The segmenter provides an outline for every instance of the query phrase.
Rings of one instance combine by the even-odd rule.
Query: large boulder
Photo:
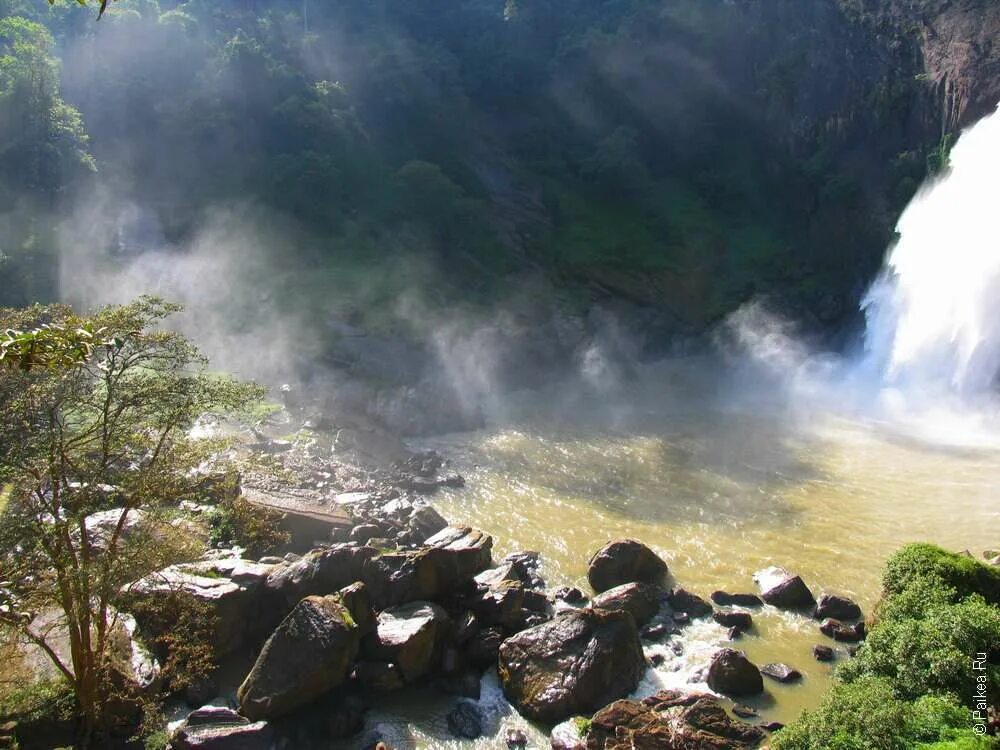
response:
[[[593,608],[608,610],[621,610],[629,612],[640,627],[644,625],[654,618],[659,611],[663,592],[660,587],[648,584],[633,582],[612,588],[597,596],[590,602]]]
[[[170,749],[175,750],[271,750],[274,739],[273,730],[267,722],[263,721],[252,722],[228,708],[207,706],[191,713],[170,735]]]
[[[776,607],[787,609],[803,609],[815,607],[816,602],[815,598],[800,576],[794,575],[779,567],[769,567],[754,574],[753,578],[760,590],[763,601]]]
[[[366,566],[364,580],[369,588],[373,600],[378,606],[385,607],[420,600],[438,600],[462,588],[472,586],[474,576],[489,567],[491,560],[492,538],[483,532],[466,527],[447,527],[427,540],[425,547],[415,551],[406,551],[384,554],[374,558]]]
[[[174,623],[160,623],[157,613],[167,608],[156,605],[156,600],[186,596],[207,607],[214,617],[215,631],[212,644],[217,658],[227,655],[239,649],[246,643],[267,634],[262,602],[263,586],[273,566],[235,558],[201,560],[194,563],[175,565],[149,575],[129,586],[125,594],[138,604],[151,603],[155,606],[134,606],[134,612],[141,631],[152,636],[160,635]]]
[[[499,651],[499,672],[505,696],[526,716],[534,720],[555,723],[575,714],[588,713],[635,690],[646,665],[634,619],[628,612],[587,609],[563,614],[546,623],[527,629],[503,642]]]
[[[730,717],[714,696],[696,693],[687,694],[676,691],[664,691],[641,701],[619,700],[598,711],[592,718],[586,740],[587,750],[628,750],[657,748],[683,750],[743,750],[756,747],[767,737],[761,729]]]
[[[347,678],[359,649],[360,633],[349,612],[334,596],[310,596],[302,600],[281,623],[265,644],[248,676],[237,692],[241,713],[251,719],[272,718],[287,714],[308,703],[344,682]]]
[[[448,630],[449,620],[444,610],[436,604],[425,602],[414,602],[385,610],[378,615],[375,633],[367,638],[365,644],[365,654],[373,660],[395,665],[405,682],[413,682],[436,668],[440,659],[441,647]]]
[[[275,567],[268,576],[265,585],[277,610],[283,614],[289,610],[304,597],[314,595],[325,596],[364,579],[367,563],[378,554],[376,549],[349,544],[335,544],[330,547],[315,549],[298,559]]]
[[[668,571],[666,563],[653,552],[650,548],[638,541],[626,539],[618,539],[608,543],[593,555],[588,564],[588,580],[595,591],[602,592],[625,583],[636,582],[658,584],[662,582]]]
[[[710,689],[718,693],[731,697],[741,697],[755,695],[763,692],[763,681],[760,671],[743,653],[732,649],[721,649],[713,658],[708,670],[707,683]]]

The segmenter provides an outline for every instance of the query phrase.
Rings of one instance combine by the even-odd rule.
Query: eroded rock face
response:
[[[608,543],[594,554],[588,563],[588,580],[593,588],[599,593],[626,583],[637,582],[652,584],[661,584],[668,571],[666,563],[653,552],[650,548],[638,541],[626,539],[618,539]]]
[[[587,610],[564,613],[544,624],[525,630],[503,642],[499,651],[499,672],[505,696],[526,716],[534,720],[555,723],[575,714],[588,713],[636,689],[646,665],[634,619],[626,611]]]
[[[794,575],[779,567],[771,567],[754,573],[754,579],[761,591],[761,596],[765,602],[779,608],[790,609],[802,609],[815,607],[816,602],[815,598],[800,576]]]
[[[373,659],[394,664],[405,682],[413,682],[436,668],[440,659],[441,647],[449,623],[448,616],[442,608],[430,602],[414,602],[385,610],[378,615],[375,633],[365,641],[365,654]]]
[[[263,721],[252,722],[228,708],[214,707],[204,707],[191,713],[172,734],[170,740],[170,747],[174,750],[271,750],[274,739],[274,734],[269,724]]]
[[[322,597],[310,596],[302,600],[281,623],[264,645],[251,671],[237,692],[241,713],[251,719],[275,718],[286,714],[310,702],[344,682],[348,676],[359,649],[360,632],[347,609],[333,596]]]
[[[686,694],[675,691],[664,691],[641,701],[619,700],[600,710],[593,716],[586,742],[587,750],[628,750],[661,748],[665,750],[742,750],[758,746],[766,736],[762,730],[749,724],[731,719],[714,696],[696,693]]]
[[[643,626],[655,617],[659,610],[663,591],[657,586],[641,583],[628,583],[608,590],[594,598],[591,603],[592,608],[619,611],[626,611],[630,613],[638,626]]]
[[[763,682],[761,674],[757,667],[741,652],[726,648],[715,654],[708,671],[707,684],[713,691],[732,697],[739,697],[755,695],[763,692]]]

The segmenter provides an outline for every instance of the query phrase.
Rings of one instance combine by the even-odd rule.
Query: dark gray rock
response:
[[[782,683],[789,683],[798,681],[802,679],[802,674],[794,668],[782,663],[771,663],[763,665],[760,669],[761,674]]]
[[[838,620],[832,618],[828,618],[820,624],[820,631],[825,635],[832,638],[837,641],[848,643],[856,643],[864,640],[866,634],[865,623],[859,622],[853,625],[848,625]]]
[[[834,649],[825,645],[814,645],[812,652],[815,659],[821,662],[829,662],[834,661],[835,655]]]
[[[609,542],[591,557],[588,567],[588,580],[595,591],[602,592],[625,583],[636,582],[661,585],[668,572],[667,564],[653,552],[650,548],[638,541],[626,539],[619,539]]]
[[[252,722],[228,708],[214,707],[204,707],[193,712],[175,729],[170,738],[170,747],[174,750],[271,750],[274,734],[272,727],[265,721]]]
[[[714,692],[733,697],[739,697],[755,695],[763,692],[763,681],[760,672],[756,666],[748,660],[744,653],[731,649],[723,649],[714,656],[708,671],[707,684]]]
[[[749,593],[730,593],[723,591],[714,591],[711,595],[712,602],[720,606],[760,607],[764,604],[762,599],[755,594]]]
[[[472,740],[482,736],[482,717],[477,705],[467,701],[460,701],[452,711],[447,714],[446,720],[450,731],[455,737]]]
[[[574,714],[590,712],[636,689],[646,664],[634,619],[626,612],[587,609],[563,614],[546,623],[524,631],[504,641],[499,650],[499,672],[505,695],[525,716],[538,721],[556,722]]]
[[[630,613],[638,626],[643,626],[655,617],[659,610],[663,592],[658,586],[635,582],[617,586],[598,595],[591,601],[591,607],[597,609],[626,611]]]
[[[773,606],[785,609],[800,609],[813,608],[816,603],[814,596],[801,578],[779,567],[771,567],[758,572],[753,576],[761,591],[761,595],[764,601]]]
[[[834,618],[840,620],[854,620],[862,618],[862,612],[860,606],[849,598],[834,594],[825,593],[820,596],[817,602],[814,616],[818,619]]]
[[[676,612],[682,612],[687,614],[692,618],[698,618],[711,615],[713,611],[713,607],[703,598],[693,593],[682,588],[676,588],[667,596],[667,601],[670,607]]]
[[[748,612],[740,610],[730,610],[728,611],[717,611],[713,613],[713,619],[722,626],[729,628],[735,627],[743,631],[749,630],[752,626],[752,615]]]

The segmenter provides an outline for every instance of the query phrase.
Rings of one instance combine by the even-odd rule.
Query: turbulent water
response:
[[[678,359],[632,369],[629,377],[597,385],[582,366],[580,382],[520,395],[508,405],[503,422],[482,431],[431,440],[468,479],[468,487],[448,491],[434,503],[448,518],[492,532],[500,554],[529,548],[541,551],[547,583],[585,586],[587,557],[611,537],[642,539],[668,561],[674,582],[707,597],[713,590],[754,591],[751,574],[768,565],[782,565],[802,575],[814,592],[837,591],[857,598],[867,612],[876,604],[884,560],[901,545],[919,539],[978,554],[996,544],[1000,518],[1000,436],[992,392],[1000,361],[1000,250],[996,238],[996,176],[1000,174],[1000,112],[964,134],[953,151],[950,173],[921,191],[899,221],[900,238],[867,298],[866,354],[854,359],[816,355],[796,340],[788,324],[752,305],[734,316],[721,339],[724,356]],[[811,646],[828,642],[813,619],[765,607],[738,645],[755,663],[787,662],[805,674],[802,684],[787,686],[768,681],[766,695],[750,702],[765,720],[789,721],[818,702],[831,683],[832,666],[814,661]],[[548,747],[547,736],[518,717],[503,700],[494,675],[483,680],[486,737],[471,743],[451,739],[443,716],[455,701],[418,694],[402,695],[369,718],[395,746],[503,748],[504,729],[514,726],[527,730],[535,747]],[[728,644],[723,627],[700,620],[671,641],[645,649],[666,656],[663,665],[650,671],[637,694],[644,695],[666,685],[706,689],[700,675],[716,648]]]
[[[964,132],[950,154],[950,170],[940,179],[925,186],[903,213],[896,228],[900,238],[889,254],[886,272],[872,287],[865,302],[868,320],[866,343],[870,356],[887,383],[909,389],[956,393],[964,397],[976,396],[992,389],[1000,369],[1000,316],[997,309],[1000,298],[1000,217],[997,212],[1000,189],[1000,110]]]

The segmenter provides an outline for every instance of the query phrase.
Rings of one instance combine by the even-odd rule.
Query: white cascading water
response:
[[[884,271],[871,287],[863,303],[867,321],[865,343],[870,363],[878,369],[883,385],[906,393],[951,394],[965,400],[989,394],[995,387],[1000,368],[1000,109],[963,133],[951,152],[949,172],[924,186],[903,213],[896,227],[900,238],[887,255]]]

